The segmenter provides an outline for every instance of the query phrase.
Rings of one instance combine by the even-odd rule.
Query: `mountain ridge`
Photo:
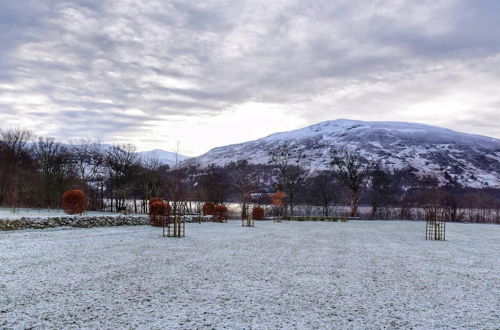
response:
[[[209,164],[223,165],[233,161],[245,159],[254,164],[264,164],[268,162],[267,151],[275,145],[285,142],[290,143],[292,147],[304,153],[307,159],[305,166],[310,169],[325,169],[329,167],[329,153],[332,148],[336,149],[346,147],[358,149],[362,157],[379,162],[388,169],[410,169],[419,177],[434,175],[444,184],[447,180],[456,182],[466,187],[481,188],[500,188],[500,140],[492,137],[455,131],[450,129],[426,124],[394,121],[366,121],[343,119],[336,119],[322,122],[295,130],[274,133],[259,139],[215,148],[200,156],[193,158],[192,162],[205,166]]]

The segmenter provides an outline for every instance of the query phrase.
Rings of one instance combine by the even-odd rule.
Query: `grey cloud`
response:
[[[144,1],[125,0],[87,1],[8,1],[0,3],[0,28],[5,31],[0,38],[0,48],[5,55],[0,58],[0,111],[37,118],[45,106],[45,118],[54,122],[49,133],[58,136],[66,135],[64,120],[70,117],[72,130],[84,130],[93,118],[94,134],[111,138],[113,129],[136,132],[149,126],[140,123],[151,117],[206,116],[217,114],[249,101],[279,103],[310,120],[332,119],[338,113],[351,113],[360,116],[383,112],[385,118],[414,102],[434,96],[453,87],[457,76],[455,69],[460,64],[469,74],[458,75],[462,81],[472,81],[476,70],[488,73],[493,81],[500,78],[499,69],[488,69],[500,65],[500,26],[497,21],[500,5],[498,1],[474,1],[458,0],[445,2],[425,1],[414,2],[297,0],[281,1]],[[126,110],[141,110],[144,116],[125,115]],[[315,109],[313,116],[303,108]],[[327,101],[318,102],[319,96]],[[481,123],[475,125],[481,131]]]

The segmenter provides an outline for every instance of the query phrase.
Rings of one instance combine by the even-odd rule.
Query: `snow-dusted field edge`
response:
[[[112,226],[135,225],[142,225],[149,224],[149,218],[146,214],[141,216],[135,215],[131,215],[125,216],[121,215],[103,216],[105,215],[95,216],[82,215],[72,216],[65,215],[67,216],[55,217],[24,217],[17,219],[0,219],[0,231],[9,230],[32,229],[42,229],[58,227],[77,227],[81,228],[102,227]]]
[[[22,218],[47,218],[62,217],[66,217],[71,216],[66,214],[63,210],[59,209],[44,209],[22,208],[16,209],[16,213],[13,213],[11,208],[5,207],[0,207],[0,219],[10,219],[10,220]],[[88,211],[87,211],[84,215],[89,217],[108,216],[119,216],[123,214],[114,212]]]
[[[186,224],[186,237],[182,239],[161,238],[161,228],[146,226],[81,229],[55,229],[0,232],[0,328],[180,328],[185,329],[208,328],[361,328],[365,329],[396,328],[454,328],[497,329],[500,322],[500,227],[496,225],[447,224],[447,242],[424,241],[424,222],[381,222],[354,221],[346,223],[298,222],[258,222],[254,228],[242,228],[240,222]]]

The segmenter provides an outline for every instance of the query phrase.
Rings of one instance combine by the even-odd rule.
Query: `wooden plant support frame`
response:
[[[253,218],[249,216],[246,217],[248,218],[242,218],[242,227],[253,227],[255,226],[255,222]]]
[[[169,217],[165,217],[163,223],[163,237],[171,237],[180,238],[185,237],[185,222],[182,217],[177,215],[178,216],[173,216],[171,221],[170,221]]]
[[[435,217],[431,217],[426,220],[426,240],[434,240],[445,241],[446,224],[446,220],[440,220]]]

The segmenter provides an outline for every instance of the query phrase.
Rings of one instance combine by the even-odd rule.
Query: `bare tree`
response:
[[[70,140],[69,148],[72,156],[72,160],[78,175],[83,183],[89,183],[95,180],[103,170],[105,156],[102,150],[102,145],[98,142],[93,142],[89,139],[81,139],[77,140]]]
[[[34,149],[39,170],[41,176],[40,195],[41,199],[44,199],[44,204],[53,207],[58,207],[60,197],[66,188],[68,183],[73,177],[73,172],[71,164],[71,157],[66,147],[52,138],[48,138],[40,137],[34,145]]]
[[[187,165],[189,166],[184,166],[186,175],[185,183],[187,187],[185,197],[190,213],[201,213],[205,193],[204,188],[201,184],[200,177],[200,168],[196,165]]]
[[[1,178],[5,185],[3,188],[5,196],[10,198],[12,209],[15,210],[17,203],[22,173],[31,161],[27,145],[32,140],[33,136],[32,132],[22,129],[0,129],[0,152],[2,156],[0,160]]]
[[[324,216],[329,216],[329,207],[339,195],[339,190],[336,184],[338,180],[333,172],[334,171],[323,171],[318,174],[309,180],[309,193],[312,198],[314,202],[319,203],[322,207]]]
[[[154,197],[159,198],[161,197],[161,190],[164,180],[162,173],[162,168],[166,170],[165,166],[161,162],[158,157],[151,155],[147,158],[141,162],[142,167],[141,176],[141,182],[143,187],[143,191],[145,195],[145,200],[149,200]]]
[[[278,172],[279,182],[287,196],[288,202],[290,209],[290,214],[293,215],[296,194],[298,189],[301,185],[306,176],[306,172],[303,167],[303,163],[304,157],[301,151],[295,148],[288,142],[284,142],[272,148],[268,151],[269,159],[269,163],[277,168]]]
[[[181,207],[185,201],[183,201],[186,196],[186,189],[187,191],[186,182],[187,175],[186,173],[186,169],[180,167],[179,154],[179,148],[181,142],[177,141],[175,156],[175,161],[174,166],[170,174],[169,178],[170,178],[169,182],[170,194],[172,199],[173,205],[173,213],[176,214],[185,213],[186,209]]]
[[[388,171],[383,168],[378,162],[372,168],[369,174],[370,183],[370,187],[369,191],[371,196],[372,212],[372,217],[375,218],[380,215],[380,209],[386,207],[390,204],[395,200],[396,189],[393,182],[393,179]]]
[[[426,219],[431,220],[446,219],[447,214],[449,214],[447,207],[444,202],[444,194],[441,188],[440,190],[438,179],[434,177],[430,177],[425,180],[425,189],[420,192],[419,197],[419,202],[426,215]]]
[[[202,174],[198,177],[198,182],[203,192],[205,200],[213,202],[217,204],[222,204],[226,199],[230,186],[230,179],[227,172],[224,168],[217,166],[211,165],[204,169]]]
[[[331,152],[331,161],[332,169],[343,184],[349,190],[350,207],[351,209],[350,216],[354,217],[358,215],[359,202],[363,188],[364,189],[371,167],[370,163],[362,159],[357,151],[345,148],[339,151],[334,149]]]
[[[80,181],[79,185],[87,192],[87,197],[88,207],[95,209],[99,209],[103,210],[104,206],[104,188],[106,172],[105,171],[105,161],[106,155],[102,145],[89,139],[69,140],[69,148],[72,158],[72,162],[78,177]]]
[[[114,197],[115,203],[115,209],[118,211],[126,209],[126,198],[128,197],[132,187],[132,179],[138,171],[138,164],[139,166],[138,158],[135,152],[135,146],[130,144],[113,145],[108,151],[106,157],[106,163],[108,167],[111,198],[112,202]],[[114,208],[112,204],[110,208]]]
[[[234,178],[233,185],[238,193],[241,204],[241,215],[242,219],[246,219],[248,217],[247,210],[247,206],[251,199],[251,193],[255,190],[257,186],[258,178],[252,172],[247,160],[240,160],[235,164],[234,169]]]
[[[0,129],[0,139],[6,150],[10,152],[16,156],[20,156],[22,152],[26,150],[27,144],[31,141],[33,137],[33,133],[29,130],[19,129]]]

